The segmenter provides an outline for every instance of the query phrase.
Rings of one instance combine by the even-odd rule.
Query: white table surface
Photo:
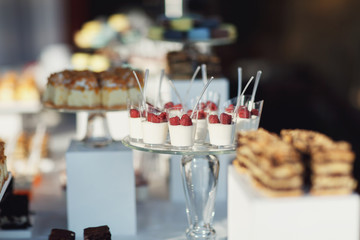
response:
[[[150,199],[142,202],[137,202],[137,235],[133,237],[128,237],[124,236],[118,237],[113,237],[112,239],[150,240],[169,239],[173,240],[182,239],[186,239],[185,235],[185,231],[187,227],[187,220],[184,203],[175,203],[163,198],[150,197]],[[32,189],[33,196],[30,208],[34,213],[35,220],[33,227],[32,239],[47,239],[52,228],[67,228],[66,203],[66,192],[61,187],[57,173],[44,175],[40,184]],[[227,202],[217,204],[214,222],[214,227],[217,232],[217,239],[226,239],[227,233],[227,225],[226,214]],[[83,236],[77,236],[77,239],[83,239]]]

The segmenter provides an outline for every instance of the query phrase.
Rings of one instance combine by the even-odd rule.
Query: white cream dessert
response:
[[[99,85],[94,73],[87,71],[79,71],[74,73],[76,75],[72,79],[72,81],[69,87],[69,94],[67,99],[67,103],[68,107],[73,108],[93,108],[101,106],[101,97]]]
[[[233,116],[229,114],[223,113],[222,113],[219,120],[218,115],[210,115],[208,119],[208,128],[209,134],[210,144],[217,146],[223,146],[235,144],[234,143],[235,125],[232,120]]]
[[[189,115],[185,114],[183,114],[180,119],[179,116],[170,117],[169,121],[169,127],[170,141],[172,146],[181,147],[189,147],[193,146],[195,140],[196,124],[190,119]]]
[[[207,128],[208,130],[207,124],[207,120],[205,119],[194,119],[193,121],[196,125],[195,142],[204,142],[207,136]]]
[[[131,139],[137,141],[138,141],[144,138],[143,137],[142,123],[144,120],[144,118],[142,118],[139,111],[138,110],[133,108],[134,109],[129,109],[129,134]]]
[[[194,124],[196,124],[195,142],[199,143],[203,143],[205,140],[207,136],[207,132],[208,132],[206,116],[207,116],[206,112],[202,109],[196,111],[196,114],[193,114],[193,118],[192,120]],[[191,115],[192,111],[193,110],[189,110],[187,115]]]
[[[260,118],[259,116],[253,115],[252,115],[250,119],[250,130],[257,130],[259,126]]]
[[[143,142],[149,144],[164,144],[166,140],[168,131],[168,125],[166,119],[166,114],[164,111],[162,114],[156,115],[152,113],[148,113],[146,119],[142,122],[143,136]]]
[[[241,108],[240,110],[239,108],[239,112],[237,120],[236,129],[238,131],[244,131],[257,130],[259,126],[260,118],[258,115],[258,110],[254,109],[250,112],[249,110],[245,108]]]

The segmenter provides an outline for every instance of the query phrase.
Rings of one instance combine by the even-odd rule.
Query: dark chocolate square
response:
[[[102,225],[104,226],[93,227],[85,228],[84,231],[84,240],[111,240],[111,234],[108,226],[106,225]]]
[[[51,234],[49,236],[49,240],[75,240],[75,233],[71,231],[64,229],[52,229]]]

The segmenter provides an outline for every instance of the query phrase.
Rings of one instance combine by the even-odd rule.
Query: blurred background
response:
[[[299,128],[310,129],[322,132],[337,140],[345,140],[351,143],[355,152],[360,156],[360,126],[360,38],[360,2],[356,0],[315,0],[311,1],[291,0],[279,0],[275,1],[261,0],[222,1],[216,0],[186,0],[183,4],[185,13],[194,13],[209,17],[215,17],[222,22],[234,24],[237,31],[237,38],[230,43],[211,46],[211,52],[220,59],[221,75],[230,81],[229,97],[234,97],[237,92],[237,68],[242,66],[244,79],[248,79],[259,70],[263,71],[256,98],[265,100],[260,126],[270,131],[279,133],[283,128]],[[165,13],[165,2],[171,4],[172,0],[101,1],[91,0],[27,0],[1,0],[0,5],[0,72],[2,77],[10,71],[15,70],[20,75],[26,70],[32,70],[40,94],[47,80],[49,73],[76,66],[100,66],[106,68],[110,61],[118,63],[127,63],[141,68],[158,69],[164,67],[167,52],[180,49],[176,43],[161,43],[150,40],[146,37],[150,28],[158,23],[158,18]],[[101,35],[98,24],[93,22],[85,37],[79,33],[85,27],[85,23],[95,20],[108,21],[110,16],[117,13],[125,14],[131,23],[130,29],[135,30],[121,35],[121,39],[115,43],[107,40],[105,36],[112,36],[113,32],[102,29]],[[96,35],[98,39],[90,45],[86,41],[87,37]],[[355,173],[359,172],[358,160],[355,162]]]

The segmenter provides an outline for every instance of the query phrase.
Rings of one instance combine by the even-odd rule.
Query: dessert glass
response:
[[[218,92],[214,91],[208,91],[205,96],[205,109],[210,113],[217,113],[218,111],[220,100],[220,94]]]
[[[190,118],[191,112],[187,113],[184,108],[180,108],[174,107],[176,108],[170,108],[166,109],[169,130],[170,142],[172,146],[181,149],[186,149],[190,148],[194,145],[195,139],[195,135],[197,126],[196,121],[197,116],[198,115],[194,114],[193,118]]]
[[[161,110],[150,105],[146,105],[144,112],[144,118],[142,122],[143,136],[143,142],[148,145],[160,145],[165,144],[167,138],[168,130],[168,125],[166,116],[166,112],[162,111]]]
[[[133,101],[129,99],[127,102],[127,108],[129,124],[129,135],[131,139],[131,141],[138,142],[142,142],[143,138],[143,134],[142,123],[143,122],[145,118],[144,117],[143,108],[140,101]]]
[[[236,128],[237,114],[233,112],[228,114],[222,107],[217,114],[213,113],[209,113],[207,117],[208,128],[209,136],[209,141],[211,145],[220,147],[221,148],[225,148],[229,147],[230,148],[234,147],[235,141]]]
[[[244,131],[257,130],[259,126],[262,111],[264,100],[260,100],[253,102],[251,102],[251,95],[242,95],[240,101],[240,105],[238,111],[236,125],[236,131]],[[231,99],[230,99],[224,103],[225,110],[229,113],[233,113],[235,107],[236,105],[237,99],[236,97]]]

